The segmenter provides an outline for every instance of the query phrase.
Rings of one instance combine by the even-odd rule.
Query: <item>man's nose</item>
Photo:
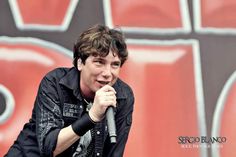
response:
[[[112,70],[110,65],[106,65],[106,67],[105,65],[102,73],[103,76],[107,78],[111,76],[112,76]]]

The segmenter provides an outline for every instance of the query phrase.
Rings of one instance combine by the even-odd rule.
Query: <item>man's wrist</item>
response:
[[[95,126],[96,122],[91,119],[89,115],[87,113],[85,114],[81,117],[81,118],[77,120],[71,125],[74,132],[79,136],[83,136],[84,134]]]
[[[92,121],[96,123],[100,121],[102,121],[98,118],[95,117],[97,116],[95,116],[91,113],[91,109],[88,113],[89,117]]]

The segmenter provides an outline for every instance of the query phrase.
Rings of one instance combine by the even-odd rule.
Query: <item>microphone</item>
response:
[[[116,132],[116,128],[114,114],[114,108],[111,106],[110,106],[107,108],[106,115],[108,130],[111,144],[112,143],[116,143],[116,135],[117,137]]]

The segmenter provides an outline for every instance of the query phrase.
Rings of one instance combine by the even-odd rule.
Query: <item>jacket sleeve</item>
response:
[[[53,152],[56,146],[57,142],[57,138],[60,130],[63,126],[62,114],[61,112],[59,100],[57,92],[56,87],[55,81],[51,80],[46,77],[44,77],[40,84],[37,97],[35,102],[36,110],[36,133],[39,146],[39,148],[41,156],[53,156]]]
[[[130,88],[126,88],[126,91],[128,91],[127,95],[127,99],[121,100],[120,104],[118,104],[117,112],[116,113],[115,117],[116,121],[117,139],[117,143],[115,144],[110,144],[110,139],[108,135],[107,137],[104,145],[103,156],[106,157],[122,157],[124,152],[126,143],[127,143],[128,137],[131,127],[132,122],[132,118],[134,103],[134,96],[132,91]]]

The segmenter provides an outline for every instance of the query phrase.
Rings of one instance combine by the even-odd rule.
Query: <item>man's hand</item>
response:
[[[95,95],[94,102],[89,112],[89,115],[91,119],[95,122],[99,122],[100,121],[104,118],[106,110],[108,106],[112,106],[116,107],[116,92],[113,87],[112,87],[109,85],[105,85],[97,91]]]

